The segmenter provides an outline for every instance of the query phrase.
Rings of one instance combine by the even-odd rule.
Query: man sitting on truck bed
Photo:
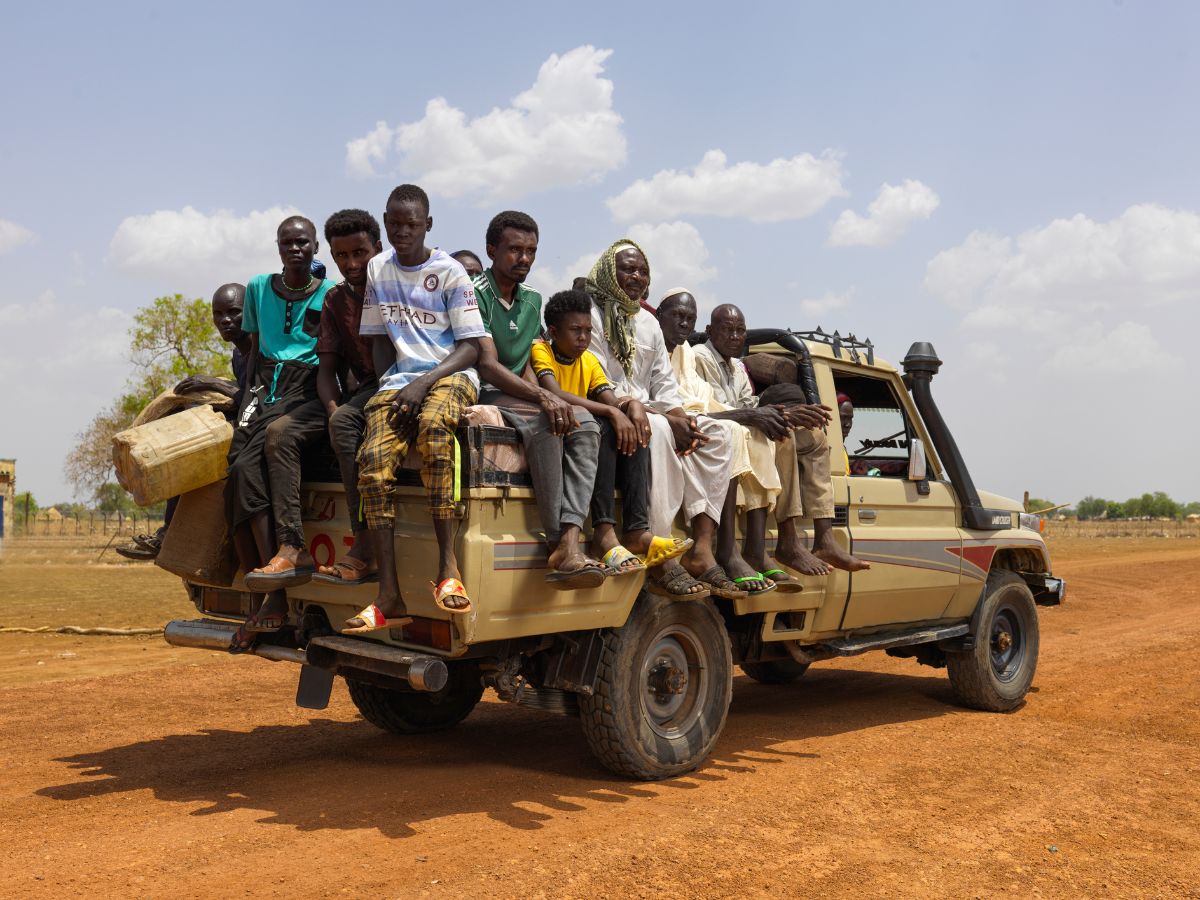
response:
[[[870,566],[845,552],[836,542],[832,530],[834,501],[830,472],[829,448],[824,426],[830,418],[828,407],[804,404],[802,392],[796,391],[797,402],[761,407],[740,358],[745,349],[746,325],[741,309],[730,303],[714,308],[706,332],[710,340],[694,349],[697,370],[713,388],[717,399],[731,411],[725,414],[778,441],[790,432],[796,453],[776,456],[780,476],[786,484],[799,474],[799,491],[794,496],[803,506],[790,502],[775,512],[779,528],[778,559],[806,574],[825,574],[830,570],[820,563],[853,572]],[[765,546],[766,508],[747,513],[746,556],[755,564],[771,569]],[[812,518],[814,530],[812,555],[801,545],[794,521],[803,513]]]
[[[713,554],[712,540],[731,484],[732,448],[722,427],[712,419],[688,414],[683,408],[662,335],[655,318],[639,305],[650,283],[650,267],[643,251],[633,242],[624,238],[611,245],[596,262],[586,280],[586,290],[593,303],[591,349],[602,363],[608,380],[618,394],[635,397],[650,409],[652,468],[650,511],[651,529],[655,534],[669,534],[674,520],[681,508],[691,527],[695,543],[679,563],[672,563],[648,581],[648,589],[674,597],[695,597],[713,593],[727,597],[744,597],[726,570],[732,566],[739,577],[756,575],[736,551],[719,563]],[[651,567],[664,562],[652,550],[645,563]]]
[[[479,402],[497,407],[507,424],[518,432],[526,453],[535,497],[550,552],[547,580],[563,587],[584,588],[597,586],[605,577],[605,565],[585,555],[578,547],[581,529],[587,514],[596,473],[600,427],[588,412],[537,384],[530,366],[531,347],[541,334],[542,295],[523,284],[536,258],[539,236],[537,223],[524,212],[508,210],[495,215],[486,229],[485,246],[491,266],[472,281],[480,311],[491,338],[482,338],[478,372],[486,385]]]
[[[478,398],[478,378],[473,368],[479,356],[479,340],[487,336],[471,282],[461,264],[442,251],[425,247],[425,236],[433,225],[427,193],[417,186],[405,183],[391,191],[382,221],[391,248],[369,262],[360,334],[373,336],[374,368],[380,379],[380,391],[365,405],[366,434],[358,456],[359,486],[368,533],[379,574],[377,601],[347,621],[342,633],[362,633],[399,626],[408,621],[395,567],[394,478],[414,440],[422,458],[422,479],[426,489],[440,553],[433,602],[448,613],[466,614],[471,608],[454,549],[455,479],[455,432],[462,414]]]
[[[264,602],[232,640],[231,652],[244,652],[253,643],[254,633],[278,631],[286,621],[288,606],[284,589],[308,581],[315,568],[304,537],[300,505],[300,446],[324,433],[324,417],[316,394],[316,342],[323,299],[333,282],[316,279],[310,269],[318,244],[315,225],[303,216],[290,216],[277,228],[277,244],[283,272],[256,276],[247,284],[242,326],[252,337],[252,366],[231,439],[225,497],[227,517],[248,590],[268,593]]]
[[[318,568],[314,580],[343,585],[360,584],[375,579],[376,571],[369,542],[363,535],[365,528],[357,487],[358,473],[356,457],[363,440],[366,404],[379,388],[373,364],[373,339],[359,335],[369,260],[382,251],[379,224],[371,213],[360,209],[344,209],[328,217],[324,231],[331,255],[344,279],[326,294],[317,345],[318,363],[317,390],[328,419],[328,432],[341,474],[354,542],[344,558]]]
[[[746,527],[742,554],[763,579],[770,579],[785,591],[801,591],[802,586],[764,554],[767,512],[774,507],[780,526],[779,554],[784,563],[807,575],[827,575],[829,567],[807,551],[796,536],[794,519],[801,515],[795,444],[791,435],[793,425],[784,410],[770,406],[750,411],[732,409],[718,399],[715,390],[698,371],[694,351],[688,341],[696,324],[697,308],[694,296],[683,287],[668,292],[659,303],[657,316],[686,408],[725,422],[733,431],[733,440],[742,462],[734,467],[740,473],[738,494],[729,498],[718,534],[718,546],[729,546],[736,541],[735,526],[739,506],[746,510]],[[825,419],[813,414],[814,425]]]

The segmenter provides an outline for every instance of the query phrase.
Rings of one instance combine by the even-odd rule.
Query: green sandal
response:
[[[734,583],[743,589],[751,596],[758,596],[776,590],[777,586],[772,580],[757,572],[755,575],[738,577],[733,579]],[[754,582],[764,583],[768,586],[756,590],[748,587],[741,587]]]
[[[781,569],[775,568],[758,573],[764,578],[773,581],[781,593],[798,593],[804,590],[803,585],[795,578],[788,573]]]

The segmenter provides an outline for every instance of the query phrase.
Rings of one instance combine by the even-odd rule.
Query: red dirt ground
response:
[[[658,784],[633,784],[611,776],[590,758],[576,722],[487,700],[455,731],[426,738],[396,738],[361,721],[339,683],[329,710],[314,714],[293,707],[294,666],[187,651],[132,669],[124,657],[117,674],[0,687],[0,846],[0,892],[12,896],[460,896],[718,897],[765,896],[1200,896],[1200,567],[1197,541],[1091,542],[1054,548],[1070,591],[1063,607],[1041,609],[1042,655],[1033,692],[1022,710],[1003,716],[955,707],[944,673],[878,654],[815,667],[793,687],[760,686],[739,674],[729,721],[714,757],[692,775]]]

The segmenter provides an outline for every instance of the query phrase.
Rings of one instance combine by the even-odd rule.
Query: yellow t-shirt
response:
[[[589,350],[584,352],[579,358],[568,364],[564,364],[556,358],[551,344],[547,342],[533,343],[531,354],[531,364],[536,377],[546,373],[553,375],[561,389],[566,392],[583,398],[594,399],[601,389],[609,387],[603,368],[597,357]]]

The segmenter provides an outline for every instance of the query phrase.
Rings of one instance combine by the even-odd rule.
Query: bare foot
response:
[[[580,550],[577,541],[569,544],[560,543],[549,555],[548,563],[550,570],[572,572],[586,567],[591,560]]]
[[[762,575],[744,559],[741,554],[735,551],[726,559],[720,561],[721,566],[734,581],[738,590],[745,591],[759,591],[768,589],[773,586],[774,582]]]
[[[847,553],[838,546],[830,534],[815,545],[813,554],[822,561],[836,568],[851,572],[871,569],[869,564]]]
[[[832,571],[831,566],[821,558],[804,548],[799,546],[790,548],[778,547],[777,552],[777,557],[780,562],[804,575],[814,576],[827,575]],[[762,571],[766,571],[775,566],[768,566]]]

